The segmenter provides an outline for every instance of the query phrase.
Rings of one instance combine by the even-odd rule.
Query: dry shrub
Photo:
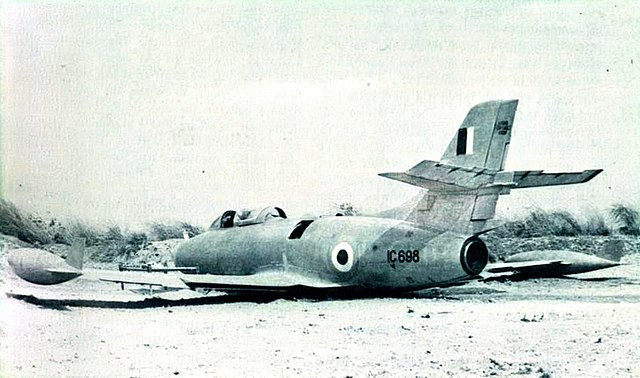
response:
[[[54,239],[58,243],[72,245],[73,241],[80,238],[84,238],[87,247],[99,245],[102,239],[103,234],[105,231],[94,225],[86,223],[78,219],[74,219],[62,225],[56,233]]]
[[[138,232],[129,232],[116,225],[112,225],[101,235],[98,243],[99,247],[92,256],[95,261],[104,262],[111,262],[119,260],[125,260],[129,258],[137,252],[147,246],[148,243],[146,234]]]
[[[557,211],[549,212],[539,209],[534,209],[528,216],[516,220],[507,222],[496,231],[496,236],[513,238],[514,237],[525,238],[547,236],[551,235],[558,236],[574,236],[583,234],[583,228],[572,214],[565,211]]]
[[[583,234],[583,231],[581,226],[577,220],[573,215],[566,211],[556,211],[549,213],[549,224],[551,235],[560,236],[575,236]]]
[[[31,244],[42,245],[51,243],[52,239],[51,235],[46,231],[46,225],[41,219],[29,214],[27,214],[20,210],[11,202],[0,199],[0,232],[3,234],[13,236],[23,241]]]
[[[617,227],[617,230],[620,234],[637,236],[640,235],[640,215],[637,210],[627,205],[618,203],[613,205],[609,210],[610,215]]]
[[[587,235],[598,236],[607,236],[611,234],[611,230],[606,223],[604,216],[598,213],[588,215],[586,222],[583,227],[583,233]]]
[[[15,237],[22,241],[40,246],[55,243],[71,245],[77,238],[84,238],[88,247],[93,247],[91,259],[100,262],[124,261],[146,247],[150,238],[145,232],[132,232],[117,225],[113,225],[108,227],[98,226],[76,219],[66,222],[61,222],[56,219],[45,219],[23,212],[10,202],[0,199],[0,233],[6,235]],[[154,240],[162,240],[182,238],[185,229],[190,237],[203,233],[204,228],[185,222],[164,223],[156,222],[150,224],[148,233]]]
[[[334,204],[334,208],[338,215],[339,214],[340,214],[344,216],[356,216],[360,214],[360,212],[352,203],[348,202],[343,202],[345,203],[338,203]]]
[[[187,231],[189,238],[201,234],[205,230],[201,227],[195,226],[187,222],[183,222],[165,223],[155,222],[148,225],[150,237],[153,240],[161,241],[171,239],[183,238],[183,232]]]

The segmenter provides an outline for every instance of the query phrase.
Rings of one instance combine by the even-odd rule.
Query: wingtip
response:
[[[397,179],[397,177],[403,173],[399,172],[385,172],[383,173],[378,173],[378,177],[379,176],[391,179]]]
[[[586,170],[585,172],[587,175],[584,182],[587,182],[594,178],[605,170],[601,169],[593,169],[591,170]]]

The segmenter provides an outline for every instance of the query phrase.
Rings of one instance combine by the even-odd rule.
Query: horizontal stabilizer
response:
[[[497,171],[474,167],[470,168],[449,165],[434,161],[425,160],[405,172],[385,173],[379,174],[380,176],[400,181],[429,190],[441,192],[448,192],[474,190],[486,185],[492,183]]]
[[[504,172],[475,167],[471,168],[461,167],[426,160],[405,172],[381,173],[380,176],[400,181],[429,190],[439,192],[458,192],[493,187],[502,187],[511,189],[574,184],[587,182],[602,172],[602,169],[590,170],[578,172],[545,173],[541,171],[526,171]]]
[[[496,175],[496,185],[504,185],[514,189],[536,187],[575,184],[588,182],[602,172],[602,169],[596,169],[594,170],[587,170],[580,172],[545,173],[542,171],[527,171],[505,172],[501,172]]]

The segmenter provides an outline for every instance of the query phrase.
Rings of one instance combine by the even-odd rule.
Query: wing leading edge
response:
[[[241,291],[285,292],[305,290],[328,290],[351,287],[350,286],[326,280],[313,276],[290,271],[274,270],[261,272],[251,275],[222,275],[200,274],[166,273],[126,272],[119,272],[99,273],[98,278],[103,281],[118,283],[157,286],[180,289],[190,289],[194,290],[200,288],[234,292]]]
[[[303,275],[296,272],[282,271],[266,271],[250,275],[236,276],[238,275],[211,275],[207,274],[197,275],[182,275],[181,279],[189,288],[193,289],[202,288],[215,289],[223,291],[257,291],[284,292],[308,289],[313,290],[328,290],[349,287],[339,283],[321,279],[317,277]]]

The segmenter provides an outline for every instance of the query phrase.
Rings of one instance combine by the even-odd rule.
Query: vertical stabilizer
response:
[[[488,220],[493,219],[501,187],[488,187],[497,172],[504,170],[518,100],[497,100],[478,104],[471,108],[460,127],[457,131],[439,162],[425,161],[403,173],[385,173],[381,176],[401,181],[427,189],[414,207],[402,218],[429,228],[448,230],[465,234],[482,232],[486,229]]]
[[[451,141],[440,161],[424,160],[405,172],[380,173],[381,176],[413,185],[428,190],[404,205],[386,212],[381,216],[405,219],[425,227],[445,231],[452,231],[464,234],[485,232],[488,228],[487,222],[494,217],[497,201],[500,195],[508,194],[513,189],[574,184],[587,182],[599,174],[602,169],[588,170],[576,172],[545,173],[541,171],[525,171],[503,172],[511,136],[518,100],[492,101],[479,104],[471,108],[463,122]],[[620,246],[609,246],[605,251],[616,258],[620,251]]]
[[[78,238],[74,240],[74,241],[69,251],[65,261],[68,265],[79,270],[82,270],[83,264],[84,253],[85,243],[85,238]]]
[[[507,101],[491,101],[479,104],[471,108],[459,129],[449,145],[441,159],[442,163],[469,168],[477,167],[499,171],[504,169],[504,164],[507,154],[511,136],[511,132],[518,100],[509,100]]]

